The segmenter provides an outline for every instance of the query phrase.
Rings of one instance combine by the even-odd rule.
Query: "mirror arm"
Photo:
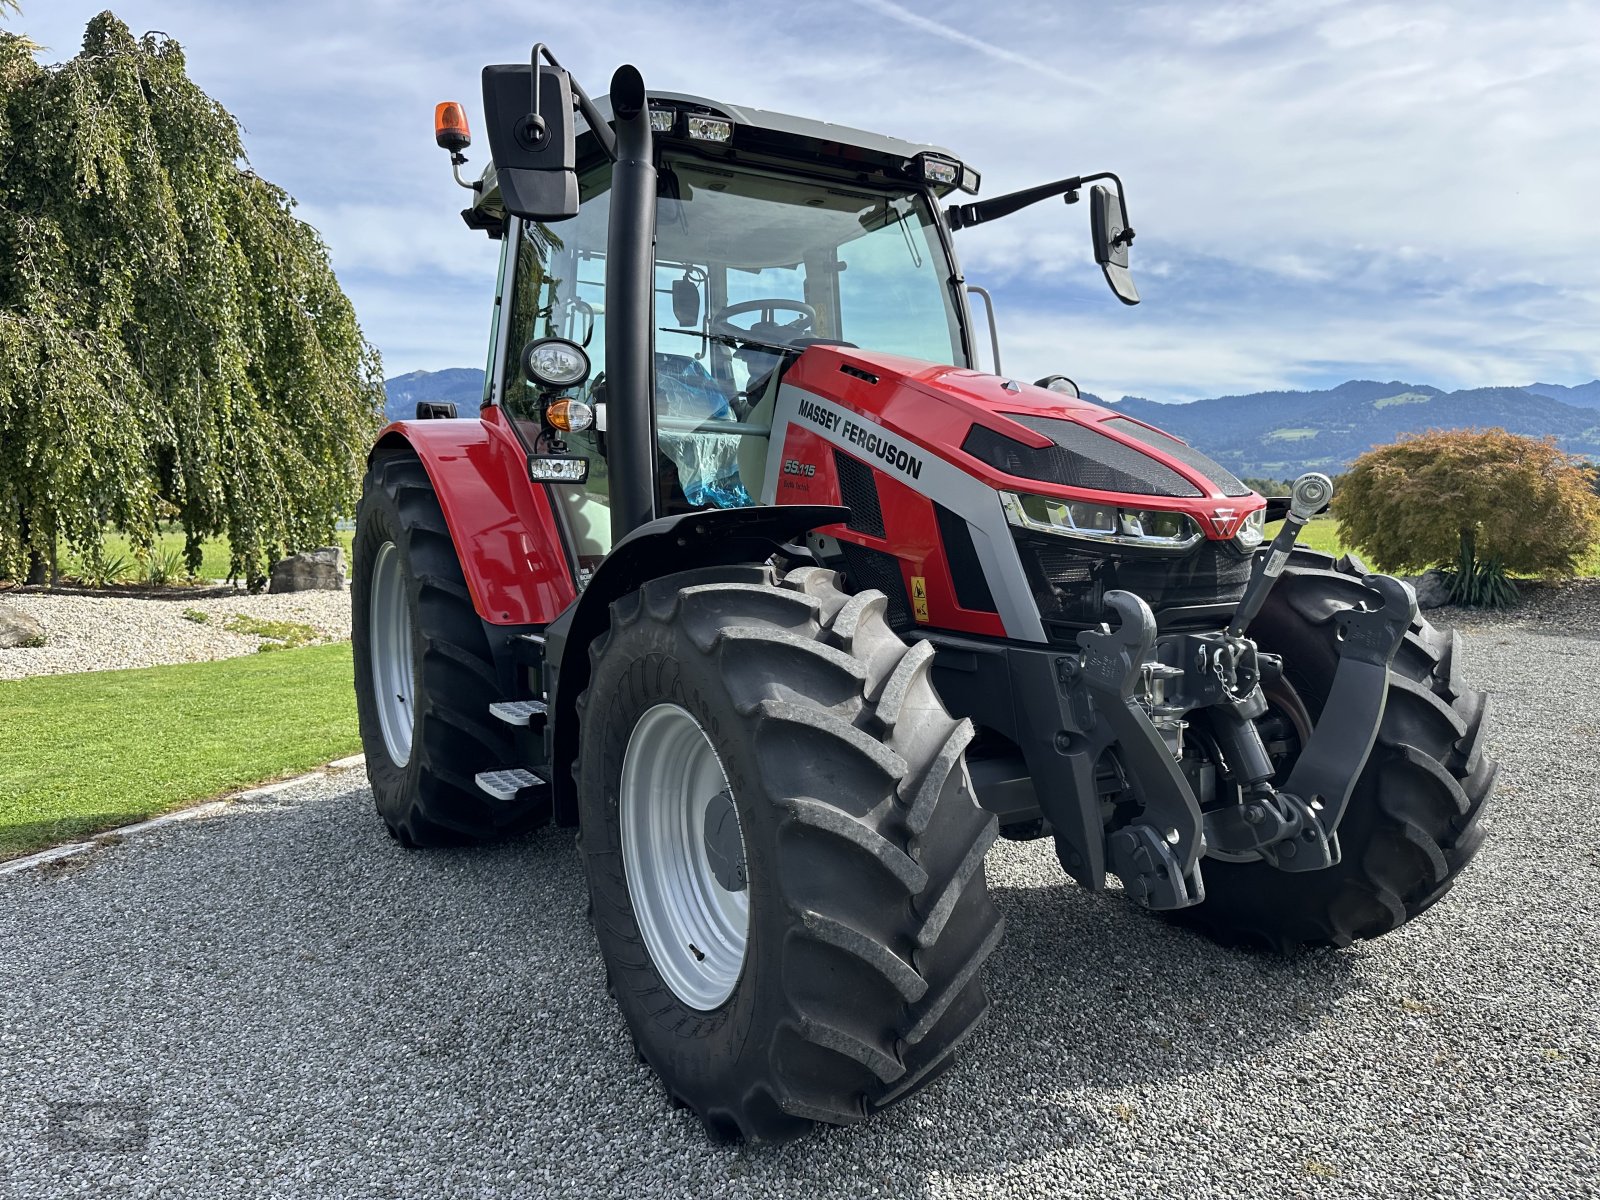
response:
[[[1135,236],[1128,217],[1121,180],[1113,172],[1099,172],[1085,176],[1076,176],[978,202],[951,206],[945,211],[951,230],[957,230],[1004,217],[1040,201],[1064,194],[1068,203],[1074,202],[1083,184],[1107,178],[1115,183],[1124,229],[1118,238],[1118,244],[1131,243]]]
[[[569,74],[568,79],[576,107],[593,133],[602,150],[613,163],[619,160],[615,136],[610,125],[603,118],[577,80]],[[542,137],[544,123],[539,111],[539,61],[541,56],[553,67],[564,70],[544,43],[534,44],[530,57],[532,68],[532,109],[530,113],[530,121]]]
[[[1002,218],[1042,200],[1059,195],[1076,193],[1084,180],[1078,177],[1072,177],[979,202],[950,206],[946,211],[951,229],[959,229]]]

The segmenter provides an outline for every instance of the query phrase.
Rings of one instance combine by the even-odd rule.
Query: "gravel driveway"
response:
[[[1485,851],[1452,896],[1419,921],[1377,944],[1285,961],[1221,951],[1109,897],[1096,900],[1063,880],[1046,843],[1002,844],[990,857],[992,883],[1010,930],[989,971],[995,1008],[958,1068],[922,1097],[857,1129],[823,1133],[779,1150],[714,1147],[633,1058],[584,922],[581,876],[570,833],[554,831],[485,851],[405,853],[382,834],[359,772],[348,772],[0,884],[0,1196],[989,1196],[1600,1196],[1600,854],[1595,845],[1600,638],[1484,622],[1471,648],[1477,677],[1497,680],[1504,779]]]

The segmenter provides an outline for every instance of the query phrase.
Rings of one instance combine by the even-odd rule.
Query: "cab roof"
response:
[[[819,166],[850,168],[925,182],[916,172],[918,156],[926,155],[961,163],[960,159],[948,149],[932,144],[915,143],[878,133],[782,113],[739,106],[686,93],[654,91],[649,94],[649,106],[723,118],[732,122],[735,130],[730,150],[784,159],[815,162]],[[468,225],[497,237],[504,214],[494,165],[491,161],[484,170],[473,207],[462,214]],[[604,157],[581,113],[575,113],[578,165],[581,171]],[[657,141],[694,147],[705,153],[722,148],[715,144],[692,140],[681,134],[656,134]],[[608,94],[594,99],[595,109],[607,120],[614,114]],[[940,198],[956,188],[949,184],[930,184]]]

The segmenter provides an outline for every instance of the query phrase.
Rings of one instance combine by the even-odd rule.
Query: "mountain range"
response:
[[[1183,403],[1164,403],[1130,395],[1112,402],[1086,397],[1184,438],[1242,476],[1284,479],[1308,470],[1341,471],[1366,449],[1393,441],[1403,433],[1434,429],[1501,427],[1514,433],[1536,436],[1553,435],[1564,450],[1600,461],[1600,380],[1574,386],[1540,383],[1519,387],[1486,387],[1448,392],[1426,384],[1354,380],[1320,391],[1276,391],[1216,397]],[[463,416],[472,414],[483,393],[483,372],[475,368],[456,368],[432,372],[414,372],[386,381],[389,419],[411,418],[419,401],[455,401]]]

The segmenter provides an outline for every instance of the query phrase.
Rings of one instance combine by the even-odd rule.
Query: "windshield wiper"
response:
[[[768,342],[753,337],[719,334],[693,329],[658,327],[658,332],[682,334],[721,344],[736,349],[741,346],[752,346],[769,351],[786,354],[798,354],[805,348],[779,343]]]

